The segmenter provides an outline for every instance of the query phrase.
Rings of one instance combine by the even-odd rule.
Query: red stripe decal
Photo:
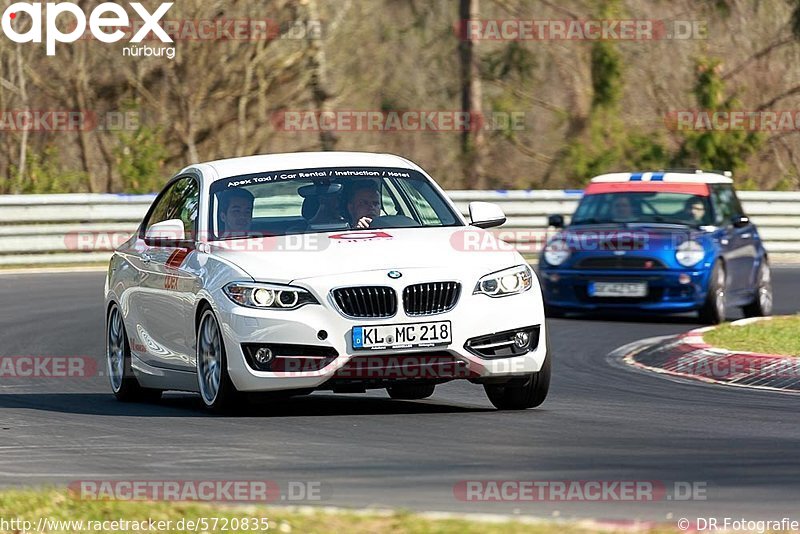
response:
[[[584,191],[585,195],[609,193],[636,192],[641,192],[654,193],[658,192],[671,193],[682,193],[700,196],[709,196],[709,188],[707,184],[700,183],[662,182],[600,182],[590,183]]]
[[[172,268],[179,268],[182,264],[184,260],[189,254],[189,249],[180,248],[182,249],[176,249],[170,256],[166,263],[166,266]]]

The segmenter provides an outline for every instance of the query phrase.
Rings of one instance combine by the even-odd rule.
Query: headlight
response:
[[[483,294],[493,297],[502,297],[521,293],[526,291],[532,287],[532,273],[529,267],[525,265],[521,265],[484,276],[479,280],[474,289],[473,294]]]
[[[566,241],[559,239],[555,239],[546,245],[544,252],[544,258],[547,263],[553,266],[558,266],[564,263],[570,257],[570,251]]]
[[[295,309],[307,304],[318,304],[317,299],[309,292],[301,288],[276,284],[233,282],[224,287],[225,294],[235,303],[246,307],[260,309],[279,309],[286,310]]]
[[[679,264],[685,267],[691,267],[702,261],[705,256],[705,250],[702,245],[695,241],[689,240],[680,244],[677,249],[675,256]]]

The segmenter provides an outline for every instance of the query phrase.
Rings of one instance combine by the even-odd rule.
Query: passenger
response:
[[[252,193],[245,189],[230,189],[223,192],[218,196],[219,200],[219,217],[221,233],[224,237],[243,236],[248,234],[251,228],[253,213],[254,197]]]

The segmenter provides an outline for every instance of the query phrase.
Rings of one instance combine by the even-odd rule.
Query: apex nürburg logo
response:
[[[46,52],[49,57],[55,55],[56,43],[72,43],[83,37],[88,25],[89,30],[94,38],[105,43],[115,43],[124,38],[125,32],[120,29],[130,26],[130,17],[125,8],[114,2],[103,3],[93,9],[88,16],[79,6],[71,2],[24,3],[20,2],[11,5],[3,12],[0,25],[5,36],[15,43],[46,43]],[[152,14],[140,3],[131,1],[130,6],[141,19],[142,23],[140,29],[131,39],[130,43],[139,43],[151,32],[164,43],[174,42],[158,23],[174,4],[170,2],[161,4]],[[28,18],[31,22],[30,28],[22,32],[18,31],[24,18]],[[44,28],[42,26],[44,10]],[[65,33],[62,28],[69,28]]]

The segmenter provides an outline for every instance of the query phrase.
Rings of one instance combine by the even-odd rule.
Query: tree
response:
[[[468,21],[479,19],[479,0],[459,0],[459,10],[460,32],[459,55],[461,74],[461,112],[469,118],[468,125],[461,133],[461,158],[465,187],[471,189],[485,189],[485,176],[483,168],[486,147],[483,129],[482,89],[477,59],[477,42],[468,30]]]

